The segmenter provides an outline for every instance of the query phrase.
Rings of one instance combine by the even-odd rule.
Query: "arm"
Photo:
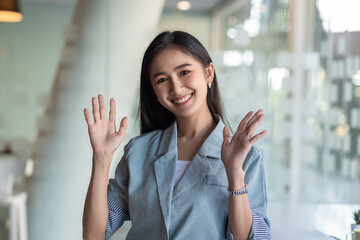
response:
[[[233,239],[248,239],[250,232],[252,224],[252,214],[247,194],[241,194],[243,195],[229,196],[229,211],[228,209],[229,217],[229,224],[235,238]],[[228,176],[229,188],[232,190],[243,188],[245,185],[244,176],[245,178],[245,173],[239,171],[239,175],[235,176],[230,180]]]
[[[249,237],[249,239],[259,240],[257,239],[271,239],[269,224],[269,221],[266,215],[267,201],[266,186],[265,177],[264,162],[264,158],[263,151],[254,146],[250,151],[245,160],[243,166],[244,171],[246,172],[245,181],[247,183],[249,191],[247,195],[250,205],[252,213],[252,225]],[[227,238],[225,239],[231,240],[233,239],[231,231],[227,223]]]
[[[108,174],[109,170],[109,166],[101,166],[101,161],[110,160],[111,162],[111,156],[107,157],[95,156],[93,158],[93,167],[90,181],[86,198],[85,203],[83,215],[83,239],[105,239],[106,227],[108,216],[107,193]]]
[[[246,157],[253,144],[268,132],[264,131],[254,136],[252,136],[256,128],[264,118],[264,114],[262,114],[262,110],[260,110],[252,117],[253,112],[249,112],[240,123],[238,128],[230,142],[230,129],[227,127],[224,128],[224,141],[222,147],[222,158],[226,171],[230,190],[239,189],[245,187],[245,173],[242,167]],[[253,215],[250,206],[247,194],[241,194],[243,195],[229,196],[229,226],[233,235],[235,240],[242,239],[248,239],[251,233],[253,222]]]
[[[108,174],[113,155],[116,150],[124,139],[127,122],[127,118],[123,118],[120,124],[120,128],[116,132],[115,117],[115,99],[110,99],[110,107],[109,120],[106,119],[106,112],[103,95],[99,95],[99,108],[98,106],[96,97],[92,99],[93,115],[94,121],[92,118],[87,108],[84,111],[85,118],[88,125],[90,140],[93,149],[92,172],[87,194],[84,207],[83,218],[83,239],[105,239],[107,221],[108,217],[107,192]]]

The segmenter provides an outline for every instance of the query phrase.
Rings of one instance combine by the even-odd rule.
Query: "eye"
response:
[[[181,71],[180,74],[181,75],[185,75],[189,73],[191,71],[183,70],[185,71]]]
[[[168,79],[164,78],[161,78],[157,80],[156,83],[158,83],[158,84],[166,81]]]

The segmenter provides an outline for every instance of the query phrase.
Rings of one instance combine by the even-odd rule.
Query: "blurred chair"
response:
[[[17,159],[24,160],[28,159],[30,157],[33,150],[33,143],[30,141],[26,139],[20,138],[14,138],[9,141],[10,148],[13,153],[17,158]]]
[[[27,223],[27,209],[26,205],[27,199],[27,193],[25,192],[13,193],[14,177],[16,176],[23,177],[32,175],[33,171],[33,160],[29,159],[25,161],[17,159],[14,155],[10,154],[2,154],[0,157],[0,206],[9,206],[10,230],[9,235],[11,240],[28,240]]]

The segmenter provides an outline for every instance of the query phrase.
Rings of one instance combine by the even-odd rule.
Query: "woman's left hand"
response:
[[[244,176],[244,172],[242,168],[243,163],[249,151],[254,143],[261,138],[267,134],[267,131],[265,130],[253,136],[254,133],[258,125],[261,123],[265,116],[262,109],[260,109],[253,115],[252,111],[247,114],[242,120],[239,125],[230,142],[231,133],[229,127],[225,125],[223,132],[223,141],[221,153],[221,157],[223,162],[229,179],[231,178],[235,178],[240,175],[240,176]]]

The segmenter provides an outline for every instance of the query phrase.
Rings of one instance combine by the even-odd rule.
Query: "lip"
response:
[[[173,103],[177,105],[177,106],[181,106],[184,105],[189,102],[190,98],[191,100],[193,96],[193,93],[189,93],[191,94],[187,94],[181,97],[178,98],[174,98],[170,101]],[[188,96],[188,99],[184,102],[180,103],[176,103],[175,100],[178,101],[183,100],[181,99],[186,99]]]

